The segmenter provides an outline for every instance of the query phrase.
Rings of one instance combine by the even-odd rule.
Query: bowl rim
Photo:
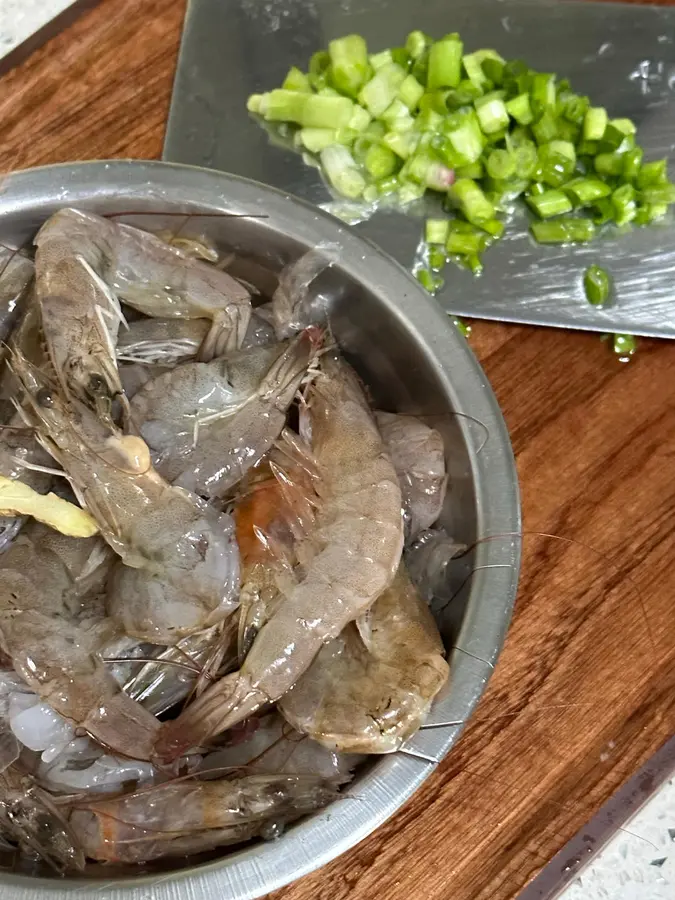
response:
[[[57,164],[24,170],[6,176],[0,192],[0,227],[4,216],[28,212],[38,204],[56,209],[67,205],[102,208],[125,197],[161,207],[268,215],[270,222],[282,223],[288,236],[307,244],[340,244],[340,267],[387,299],[387,305],[424,344],[457,411],[480,420],[488,429],[489,441],[480,449],[464,417],[458,421],[467,449],[474,483],[478,534],[505,536],[476,546],[476,574],[471,581],[467,611],[450,661],[454,684],[447,699],[432,710],[431,728],[417,734],[402,751],[382,758],[342,799],[292,828],[280,841],[258,844],[223,859],[161,875],[142,875],[109,880],[36,878],[0,873],[0,884],[9,900],[70,900],[75,891],[82,900],[93,900],[104,892],[112,900],[147,900],[150,885],[157,900],[176,898],[176,882],[190,879],[190,896],[221,900],[254,900],[316,870],[358,843],[386,820],[413,794],[454,744],[483,693],[503,644],[515,601],[520,566],[521,520],[517,472],[508,432],[493,391],[466,340],[413,277],[378,246],[326,212],[290,194],[246,178],[199,167],[158,161],[120,159]]]

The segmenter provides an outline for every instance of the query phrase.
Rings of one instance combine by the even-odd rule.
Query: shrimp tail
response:
[[[251,310],[250,305],[232,304],[220,312],[214,315],[212,325],[203,340],[196,357],[197,362],[209,362],[215,358],[236,350],[241,347],[248,328],[251,316]]]
[[[191,749],[199,746],[216,734],[220,733],[245,718],[253,714],[270,700],[263,692],[256,689],[241,672],[234,672],[219,681],[193,702],[183,711],[178,719],[163,724],[160,728],[155,745],[155,754],[162,763],[171,763]]]

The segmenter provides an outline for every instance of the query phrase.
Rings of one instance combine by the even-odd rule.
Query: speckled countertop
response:
[[[73,0],[0,0],[0,60],[42,28],[50,21],[69,7],[73,5]]]

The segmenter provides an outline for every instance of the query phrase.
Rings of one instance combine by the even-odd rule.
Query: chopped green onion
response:
[[[411,130],[414,125],[414,120],[410,114],[409,109],[402,100],[396,98],[382,115],[381,119],[390,131],[402,132]]]
[[[675,203],[675,185],[670,183],[663,184],[655,184],[651,186],[644,187],[640,193],[641,200],[649,204],[658,205],[669,205]]]
[[[427,220],[425,224],[425,241],[429,244],[445,244],[449,233],[449,220],[445,219],[432,219]]]
[[[319,153],[324,149],[330,145],[337,142],[337,131],[325,128],[302,128],[298,133],[302,146],[311,153]]]
[[[590,141],[598,141],[603,138],[608,122],[608,118],[606,110],[601,107],[592,107],[587,110],[584,118],[583,129],[583,135],[585,140]]]
[[[475,255],[481,252],[483,248],[483,243],[480,235],[474,234],[462,233],[454,231],[449,233],[446,245],[446,250],[451,254],[455,254],[465,256]]]
[[[443,279],[438,277],[434,272],[429,269],[420,269],[415,274],[417,279],[420,283],[430,294],[434,294],[443,287],[444,283]]]
[[[553,221],[534,222],[531,226],[532,235],[540,243],[558,244],[572,242],[586,242],[592,240],[596,233],[595,225],[589,220],[580,218],[564,217]]]
[[[550,110],[546,110],[538,121],[531,126],[532,133],[537,143],[541,145],[550,142],[559,136],[558,125],[556,117]]]
[[[467,178],[477,180],[483,178],[485,173],[483,164],[479,161],[459,167],[455,169],[455,174],[456,178]]]
[[[613,337],[613,352],[619,356],[619,362],[628,362],[637,350],[637,339],[634,335],[624,334],[615,334]]]
[[[476,225],[480,225],[495,218],[495,209],[476,182],[470,179],[458,179],[449,192],[449,195],[458,205],[469,222]]]
[[[463,45],[458,35],[451,35],[431,45],[429,51],[428,68],[426,85],[428,90],[432,91],[441,88],[456,88],[461,80],[461,69]]]
[[[596,178],[590,176],[577,179],[567,183],[564,187],[567,194],[570,195],[575,206],[588,206],[611,194],[611,187],[604,182]]]
[[[484,71],[477,53],[465,55],[462,59],[462,64],[469,80],[476,89],[482,94],[486,84],[487,85],[488,79]]]
[[[333,86],[342,94],[355,98],[367,79],[370,69],[366,41],[359,35],[353,34],[329,42],[328,49],[330,60],[330,79]]]
[[[643,150],[637,146],[635,149],[630,150],[624,154],[623,163],[623,178],[628,181],[635,181],[639,175],[643,159]]]
[[[556,99],[555,76],[551,74],[538,73],[533,76],[531,91],[530,93],[532,106],[535,116],[539,116],[548,111],[554,111],[555,107]]]
[[[433,42],[432,38],[419,31],[413,31],[408,36],[405,43],[405,48],[410,57],[414,60],[418,59],[426,52]]]
[[[311,56],[308,68],[308,79],[312,88],[317,91],[326,86],[327,80],[327,74],[330,64],[330,57],[327,51],[318,51]]]
[[[586,297],[589,303],[597,306],[605,304],[609,298],[612,286],[610,277],[606,270],[596,265],[591,265],[586,269],[583,280]]]
[[[523,93],[505,103],[505,106],[510,116],[521,125],[525,126],[531,124],[534,118],[530,103],[530,97],[528,93]]]
[[[623,154],[616,153],[601,153],[596,156],[594,160],[594,166],[596,171],[601,175],[608,177],[616,177],[622,174],[624,166]]]
[[[634,187],[630,184],[624,184],[615,190],[612,195],[612,203],[614,210],[614,219],[617,225],[622,226],[628,224],[635,219],[637,212],[636,193]]]
[[[366,182],[351,154],[345,146],[338,144],[334,144],[322,150],[320,155],[321,163],[328,179],[337,192],[350,199],[356,199],[362,195],[366,186]]]
[[[406,77],[404,69],[394,63],[388,63],[378,69],[370,80],[364,85],[359,94],[359,102],[365,107],[373,118],[379,118],[397,97],[399,89]]]
[[[470,113],[455,114],[448,123],[447,137],[453,149],[463,164],[470,164],[476,162],[482,154],[485,143],[477,118]]]
[[[469,338],[471,331],[471,326],[458,317],[453,317],[453,323],[463,336],[467,339]],[[449,315],[453,316],[451,313]]]
[[[413,110],[417,108],[419,102],[425,91],[424,87],[420,84],[412,74],[408,74],[404,79],[399,89],[399,99],[407,106],[409,110]]]
[[[406,160],[416,148],[418,143],[418,137],[410,132],[403,133],[389,132],[382,139],[383,144],[392,150],[398,156],[402,159]]]
[[[430,151],[422,150],[414,153],[407,161],[405,165],[406,176],[417,182],[425,185],[433,190],[446,191],[454,180],[454,173],[446,166]]]
[[[426,191],[426,184],[405,180],[399,177],[399,185],[398,196],[401,204],[406,205],[422,198]]]
[[[486,163],[486,169],[489,176],[497,180],[505,180],[516,174],[516,160],[514,155],[507,150],[498,148],[492,151],[489,156]]]
[[[509,125],[509,115],[506,107],[500,92],[493,92],[475,100],[475,106],[482,131],[486,134],[497,132]]]
[[[364,165],[368,173],[377,181],[390,176],[396,172],[400,164],[399,160],[395,153],[388,147],[381,145],[373,144],[367,152],[364,161]]]
[[[445,266],[447,259],[444,246],[440,245],[441,246],[430,246],[428,255],[430,268],[435,272],[440,271]]]
[[[637,182],[638,188],[642,189],[651,185],[667,183],[667,159],[657,160],[643,165],[638,175]]]
[[[312,89],[308,76],[297,67],[293,66],[289,71],[282,85],[282,89],[296,91],[306,93],[311,93]]]
[[[501,238],[505,229],[504,223],[497,219],[492,219],[485,222],[481,223],[480,228],[482,229],[495,239]]]
[[[552,189],[528,198],[528,203],[534,211],[538,214],[540,218],[545,219],[570,212],[573,208],[572,203],[566,194],[558,190]]]

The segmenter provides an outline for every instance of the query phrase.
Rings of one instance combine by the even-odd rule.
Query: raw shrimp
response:
[[[315,526],[310,537],[298,545],[297,554],[304,571],[299,583],[291,588],[256,637],[242,668],[211,687],[174,722],[164,724],[157,746],[160,757],[173,759],[183,751],[228,728],[285,694],[308,668],[323,644],[335,638],[349,623],[365,612],[394,579],[403,547],[403,529],[401,491],[393,464],[387,455],[361,385],[345,362],[330,356],[323,360],[321,371],[310,389],[302,433],[311,433],[313,457],[307,462],[317,471],[317,508]]]
[[[272,319],[278,340],[284,339],[312,324],[323,324],[325,317],[322,298],[309,295],[309,286],[322,271],[332,265],[338,249],[336,245],[327,245],[318,247],[306,253],[297,260],[284,268],[279,276],[279,282],[272,299],[271,307]]]
[[[155,455],[157,470],[170,482],[209,498],[224,496],[269,449],[283,428],[287,410],[315,355],[321,333],[314,329],[308,329],[292,341],[267,347],[258,347],[207,363],[187,363],[145,385],[135,396],[131,404],[131,418]]]
[[[51,476],[42,471],[31,468],[31,466],[48,466],[53,462],[38,443],[33,429],[26,427],[19,415],[15,414],[4,427],[0,426],[0,474],[15,481],[20,481],[36,491],[46,494],[51,482]],[[22,516],[0,516],[0,552],[6,549],[18,533],[24,521]]]
[[[0,343],[0,359],[4,354],[4,343],[12,331],[24,310],[30,293],[29,287],[34,274],[34,263],[21,253],[0,248]]]
[[[46,760],[44,754],[35,774],[41,785],[51,791],[64,792],[90,792],[111,794],[134,788],[146,786],[165,780],[165,776],[161,773],[149,762],[112,756],[86,736],[71,740],[55,754],[51,754]]]
[[[37,787],[33,779],[14,765],[0,774],[0,834],[29,852],[37,855],[58,871],[84,868],[84,856],[67,823],[50,800],[48,794]]]
[[[87,856],[94,859],[122,862],[142,862],[166,856],[181,856],[247,840],[266,831],[272,825],[280,826],[309,812],[326,806],[338,796],[336,780],[312,775],[272,775],[246,776],[224,780],[198,781],[192,778],[150,788],[115,799],[93,799],[78,804],[70,816],[70,825]]]
[[[117,345],[117,356],[120,361],[134,362],[146,365],[158,365],[172,367],[196,358],[201,347],[211,327],[211,322],[206,319],[147,318],[137,320],[129,324],[128,329],[119,335]],[[254,309],[245,335],[241,344],[241,349],[275,343],[274,327],[260,314]]]
[[[338,777],[345,782],[349,780],[355,767],[364,760],[362,756],[331,751],[308,737],[296,731],[277,713],[273,712],[256,719],[250,719],[242,726],[249,729],[244,740],[235,740],[229,745],[215,751],[204,758],[199,767],[200,772],[230,768],[244,768],[247,773],[313,774],[328,778]]]
[[[413,541],[420,532],[430,527],[440,517],[445,497],[447,481],[443,440],[440,433],[415,417],[384,412],[375,412],[376,421],[400,479],[406,518],[408,540]]]
[[[98,537],[84,540],[63,537],[37,524],[25,529],[7,552],[0,557],[0,645],[25,683],[59,714],[90,733],[101,743],[132,757],[147,759],[158,725],[157,720],[124,694],[106,670],[96,652],[109,636],[111,623],[101,622],[99,616],[90,619],[89,598],[101,591],[106,574],[108,550]]]
[[[107,302],[120,298],[137,310],[151,316],[178,318],[207,318],[213,323],[201,349],[201,358],[207,360],[220,353],[240,346],[248,327],[251,305],[249,292],[234,278],[150,233],[85,212],[64,208],[48,219],[36,237],[38,294],[43,311],[45,330],[55,339],[59,324],[64,334],[62,340],[69,340],[79,332],[85,350],[91,349],[86,331],[82,334],[84,322],[89,323],[92,313],[91,294],[85,295],[88,309],[74,310],[84,301],[72,298],[75,287],[70,278],[79,268],[86,271],[91,279],[87,282],[76,276],[76,284],[91,292],[94,281],[102,294],[107,294]],[[111,388],[109,365],[110,359],[101,358],[102,368],[90,364],[83,369],[89,379],[99,374]],[[45,319],[45,297],[52,297],[49,310],[58,316],[53,325]],[[62,362],[70,361],[76,346],[68,346]],[[96,295],[94,304],[105,314],[102,296]],[[72,326],[64,329],[64,312],[70,312],[67,321]],[[117,330],[112,317],[106,316],[113,332]],[[61,278],[55,288],[51,280],[57,276]],[[55,368],[60,369],[57,359],[52,355]],[[108,339],[107,350],[115,341]],[[102,313],[92,310],[100,318]]]
[[[375,602],[370,611],[370,640],[367,649],[353,622],[336,639],[323,646],[309,669],[279,703],[281,713],[293,727],[330,749],[346,752],[376,754],[396,751],[422,724],[435,697],[448,679],[449,669],[444,657],[443,644],[433,617],[413,586],[402,565],[393,583]]]
[[[41,370],[30,364],[17,349],[12,352],[12,366],[24,387],[27,407],[24,412],[29,422],[38,426],[38,437],[49,452],[63,466],[82,505],[96,518],[102,535],[126,565],[117,565],[109,586],[108,612],[129,635],[152,643],[173,644],[183,636],[221,622],[236,606],[239,584],[238,551],[233,541],[233,519],[208,507],[196,496],[167,484],[151,467],[148,448],[140,438],[124,434],[100,421],[93,412],[79,402],[66,403]]]

